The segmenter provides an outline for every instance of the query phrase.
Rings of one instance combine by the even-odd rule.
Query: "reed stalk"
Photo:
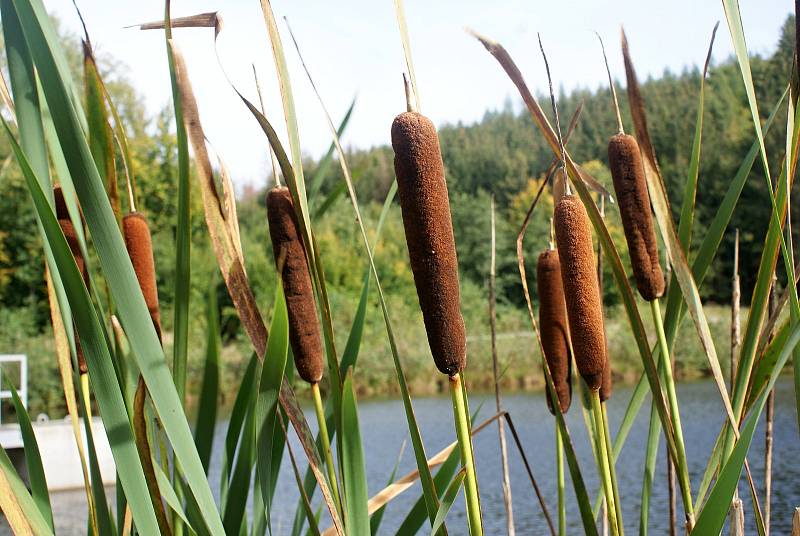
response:
[[[558,502],[558,532],[559,536],[566,536],[566,514],[565,491],[564,461],[563,458],[563,439],[557,422],[555,426],[556,448],[557,482]]]
[[[342,514],[342,505],[338,488],[329,434],[327,428],[323,404],[318,381],[310,384],[313,397],[316,416],[319,428],[320,439],[322,444],[323,453],[330,483],[329,482],[334,501]]]
[[[613,486],[611,479],[611,473],[609,461],[609,455],[605,440],[604,422],[602,409],[598,390],[591,390],[591,396],[592,412],[594,420],[594,432],[599,464],[599,470],[608,513],[608,518],[612,536],[621,536],[620,527],[620,521],[617,517],[617,509],[615,505]]]
[[[612,489],[614,500],[615,515],[618,522],[618,527],[620,535],[624,534],[622,511],[622,505],[619,492],[619,488],[616,473],[615,465],[613,457],[613,443],[610,436],[610,430],[607,412],[607,408],[605,402],[601,402],[602,425],[604,444],[608,459]]]
[[[690,532],[694,525],[694,517],[693,504],[689,487],[687,463],[682,429],[676,394],[669,349],[666,339],[660,307],[660,302],[657,298],[649,301],[654,324],[656,328],[658,341],[661,357],[659,364],[664,376],[670,413],[675,436],[677,455],[676,469],[682,472],[683,477],[678,479],[680,487],[687,528]]]
[[[495,292],[496,274],[496,241],[495,218],[495,199],[492,195],[490,208],[491,224],[491,251],[489,285],[489,307],[491,342],[493,373],[496,409],[498,413],[502,411],[502,406],[500,392],[500,377],[496,339],[496,296]],[[513,516],[513,509],[505,432],[503,421],[498,419],[498,429],[503,477],[503,495],[507,521],[507,536],[515,536],[515,530]]]
[[[449,382],[453,407],[455,426],[461,454],[462,463],[465,470],[464,489],[470,536],[482,536],[483,531],[478,490],[477,477],[473,461],[474,461],[468,417],[465,402],[466,395],[461,376],[457,373],[449,378]]]

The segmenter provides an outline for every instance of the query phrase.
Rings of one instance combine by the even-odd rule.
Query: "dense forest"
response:
[[[498,290],[501,320],[520,318],[523,302],[514,245],[522,219],[554,155],[519,102],[509,101],[502,110],[488,111],[478,123],[441,125],[439,130],[446,170],[462,280],[464,314],[473,332],[486,332],[486,281],[489,267],[490,197],[497,196]],[[24,181],[11,156],[7,138],[1,137],[0,146],[0,350],[25,351],[32,355],[31,366],[52,375],[54,388],[58,385],[50,352],[43,258],[34,215]],[[141,207],[151,222],[165,329],[170,330],[175,247],[174,242],[177,160],[173,118],[169,108],[149,118],[131,75],[112,58],[99,58],[101,67],[130,137]],[[711,66],[707,82],[695,235],[701,237],[727,187],[754,140],[753,127],[738,68],[731,59]],[[695,125],[701,70],[695,65],[678,73],[668,72],[643,82],[649,125],[675,216],[679,211]],[[747,182],[719,255],[700,291],[709,302],[728,302],[733,258],[733,229],[740,228],[743,299],[748,300],[770,211],[769,197],[763,172],[756,163]],[[336,322],[349,323],[363,283],[366,264],[358,246],[357,230],[347,201],[342,195],[318,218],[316,230],[326,268]],[[578,90],[556,96],[563,123],[582,104],[583,112],[568,146],[573,157],[609,188],[606,145],[616,126],[609,88]],[[398,208],[393,206],[375,254],[379,272],[401,328],[406,321],[410,360],[428,349],[415,346],[414,336],[421,328]],[[275,281],[262,191],[246,191],[239,200],[240,223],[247,268],[259,301],[268,304]],[[234,349],[240,337],[237,320],[218,279],[198,193],[193,195],[192,300],[193,318],[200,318],[208,289],[214,288],[219,298],[225,337]],[[350,150],[348,155],[365,215],[372,229],[394,178],[391,147]],[[753,58],[752,68],[763,120],[778,103],[789,75],[794,44],[794,16],[785,22],[772,55]],[[547,243],[552,202],[547,195],[536,210],[525,247],[530,262]],[[310,201],[314,213],[331,192],[341,191],[341,175],[337,163],[327,166],[321,185]],[[784,102],[767,137],[767,153],[782,154],[787,113]],[[82,76],[81,48],[75,37],[64,37],[77,80]],[[615,206],[608,204],[608,222],[620,248],[625,248]],[[379,322],[368,322],[366,342],[372,329],[377,353],[387,353]],[[391,363],[378,360],[370,374],[392,374]],[[616,302],[612,278],[605,277],[607,304]],[[43,409],[59,402],[47,400],[45,379],[40,402]],[[321,165],[309,158],[307,176],[311,176]],[[632,126],[623,98],[623,122]],[[204,326],[201,318],[190,328],[199,333]],[[514,330],[514,321],[507,320],[506,329]]]

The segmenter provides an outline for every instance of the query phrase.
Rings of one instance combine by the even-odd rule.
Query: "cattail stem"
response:
[[[465,402],[466,392],[460,374],[457,373],[449,378],[456,431],[461,453],[462,463],[465,469],[464,491],[469,525],[470,536],[482,536],[483,531],[478,490],[477,477],[474,465],[471,438]]]
[[[607,406],[605,402],[601,403],[603,437],[606,451],[608,454],[608,460],[613,494],[614,498],[615,514],[618,524],[619,533],[622,535],[624,531],[620,496],[613,455],[613,444],[610,435],[610,430],[607,411]]]
[[[613,487],[611,480],[610,468],[608,452],[604,438],[604,423],[599,393],[597,390],[592,390],[590,394],[594,421],[594,429],[595,443],[598,455],[598,467],[606,502],[609,522],[612,536],[621,536],[619,520],[617,518],[614,498]]]
[[[676,470],[681,472],[681,476],[678,480],[680,485],[687,526],[690,531],[694,524],[693,503],[689,486],[687,465],[683,435],[673,375],[669,348],[666,339],[660,307],[660,302],[657,297],[649,302],[657,335],[661,357],[659,361],[659,367],[665,381],[670,414],[674,431],[678,459],[676,465]]]
[[[558,497],[558,532],[559,536],[566,536],[566,515],[565,492],[564,459],[563,461],[563,439],[557,421],[555,425],[556,449],[557,483]]]
[[[496,281],[496,237],[495,214],[495,198],[492,194],[490,206],[491,227],[490,238],[491,249],[489,284],[489,312],[492,358],[496,408],[498,414],[502,409],[500,382],[500,374],[498,359],[496,332],[496,295],[495,291]],[[507,532],[508,536],[515,536],[515,531],[513,515],[513,507],[507,449],[504,424],[502,420],[498,420],[498,432],[503,478],[502,487],[506,516]]]
[[[311,386],[314,402],[315,409],[323,451],[325,461],[328,473],[329,483],[335,503],[342,515],[342,506],[339,494],[338,486],[331,448],[331,444],[327,427],[321,395],[318,382],[313,382]]]

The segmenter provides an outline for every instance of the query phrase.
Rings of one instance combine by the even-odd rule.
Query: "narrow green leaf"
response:
[[[40,452],[38,445],[28,413],[19,396],[16,389],[10,379],[3,372],[2,379],[10,390],[17,417],[24,446],[25,460],[33,500],[50,529],[54,532],[53,518],[46,478],[42,464]]]
[[[370,532],[372,536],[376,535],[380,527],[386,509],[386,505],[383,505],[370,516]],[[405,440],[401,446],[401,447],[393,468],[387,482],[387,486],[393,483],[396,477],[396,475],[406,445]]]
[[[345,512],[345,525],[349,534],[358,535],[365,535],[370,533],[370,523],[367,504],[369,498],[367,486],[365,461],[360,431],[355,393],[353,385],[352,369],[348,369],[343,388],[342,405],[342,451]]]
[[[188,354],[188,342],[189,307],[191,283],[191,269],[190,265],[191,249],[191,216],[190,203],[191,187],[189,171],[188,137],[184,121],[183,106],[177,81],[174,51],[168,42],[171,38],[170,16],[169,11],[170,4],[168,0],[165,4],[165,32],[166,48],[171,86],[173,107],[175,116],[178,164],[178,195],[174,294],[174,322],[173,375],[179,398],[183,401],[185,397],[186,373]]]
[[[15,534],[32,534],[38,536],[52,535],[53,531],[41,514],[34,501],[28,492],[23,482],[15,470],[12,463],[4,449],[0,449],[0,507],[7,521]]]
[[[229,486],[229,479],[232,472],[235,459],[236,448],[239,443],[245,421],[256,386],[255,381],[259,361],[255,352],[250,359],[244,373],[235,398],[228,424],[221,464],[221,488],[220,492],[222,509],[226,507]]]
[[[647,536],[648,531],[649,507],[656,466],[659,445],[660,433],[660,428],[658,420],[658,416],[654,404],[651,405],[650,419],[645,457],[644,471],[642,485],[639,530],[640,536]]]
[[[267,524],[270,525],[271,499],[269,484],[273,479],[273,474],[280,469],[272,465],[273,442],[280,437],[275,435],[279,392],[284,376],[288,352],[289,329],[287,308],[282,284],[280,277],[276,285],[273,315],[267,347],[260,378],[256,406],[257,467],[261,477],[261,492],[266,501]]]
[[[206,328],[207,334],[205,362],[202,387],[199,397],[195,430],[195,443],[204,469],[208,472],[213,442],[217,413],[217,404],[219,392],[220,358],[221,348],[218,307],[216,293],[216,278],[212,278],[212,283],[209,287],[206,302]]]
[[[333,162],[333,158],[336,145],[332,142],[329,147],[327,152],[319,162],[316,170],[311,179],[308,191],[308,197],[312,200],[316,198],[316,195],[325,179]],[[349,121],[353,111],[357,99],[354,97],[337,129],[337,136],[341,139]],[[323,211],[321,206],[317,210],[317,217]],[[326,202],[329,200],[326,197]]]
[[[460,489],[466,474],[463,467],[457,474],[447,488],[442,499],[431,529],[431,535],[435,535],[438,529],[442,526],[447,515]]]
[[[158,484],[159,489],[166,503],[173,512],[178,515],[181,520],[189,527],[190,531],[194,531],[192,525],[184,512],[183,508],[169,478],[164,472],[161,466],[154,459],[153,463]]]

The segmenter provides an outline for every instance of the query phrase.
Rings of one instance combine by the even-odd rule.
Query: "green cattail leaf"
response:
[[[366,469],[360,431],[356,398],[353,386],[352,369],[349,369],[343,386],[342,407],[342,468],[345,510],[345,524],[348,534],[359,535],[366,535],[370,533],[370,522],[367,507],[369,497],[367,488]]]
[[[253,352],[242,377],[232,408],[227,430],[221,464],[220,502],[224,511],[227,501],[230,475],[232,474],[236,451],[242,434],[244,424],[255,390],[255,381],[259,362],[257,355]]]
[[[800,339],[800,329],[795,327],[782,350],[779,358],[771,373],[767,387],[757,400],[743,424],[739,438],[734,445],[730,455],[724,463],[705,505],[698,518],[692,534],[702,535],[719,533],[724,526],[734,493],[737,488],[746,456],[755,432],[756,426],[766,403],[769,393],[773,388],[782,369],[792,354]]]
[[[206,329],[207,333],[206,354],[201,391],[199,397],[196,423],[194,436],[197,449],[203,466],[208,474],[216,422],[219,388],[221,341],[220,337],[219,316],[216,293],[216,278],[212,278],[212,283],[209,287],[206,302]]]
[[[654,405],[651,403],[650,421],[648,431],[648,435],[645,453],[645,463],[642,484],[639,529],[640,536],[647,536],[649,526],[649,506],[654,478],[660,439],[660,431],[657,412]]]
[[[276,286],[273,314],[267,348],[261,371],[256,406],[257,469],[260,476],[261,492],[266,501],[267,524],[270,524],[271,500],[272,496],[269,486],[279,468],[273,465],[273,443],[281,438],[275,433],[278,426],[277,421],[278,397],[286,366],[288,351],[289,329],[287,307],[283,292],[283,286],[279,276]]]
[[[327,152],[319,162],[316,170],[311,178],[308,193],[309,200],[314,200],[332,165],[335,148],[335,143],[331,142]],[[349,121],[353,111],[357,99],[354,97],[337,129],[337,136],[341,139]],[[322,206],[317,211],[316,215],[319,217]]]
[[[386,509],[386,505],[383,505],[370,516],[370,532],[372,536],[375,536],[378,532]],[[405,441],[401,446],[400,451],[397,457],[393,468],[387,482],[387,486],[391,484],[395,481],[396,475],[405,447]]]
[[[18,394],[16,389],[4,372],[1,381],[6,384],[10,390],[24,445],[25,461],[33,500],[50,529],[54,532],[53,518],[46,478],[42,464],[40,452],[30,419],[29,415]]]
[[[445,518],[457,496],[466,475],[465,470],[462,468],[456,475],[447,488],[442,499],[431,529],[431,535],[434,535],[439,528],[443,525]]]
[[[189,528],[193,532],[192,525],[184,512],[181,502],[172,486],[169,477],[165,474],[163,469],[159,463],[154,458],[153,464],[159,489],[166,503],[169,507]]]
[[[182,401],[185,397],[186,376],[189,336],[188,330],[189,320],[189,307],[191,283],[190,255],[191,251],[191,224],[190,201],[191,187],[189,171],[188,137],[184,121],[184,111],[177,79],[175,53],[170,43],[172,35],[170,23],[170,2],[166,0],[164,22],[166,46],[176,130],[177,154],[178,158],[177,181],[178,185],[174,298],[174,313],[173,374],[175,386]]]
[[[15,470],[12,463],[4,449],[0,449],[0,509],[3,513],[12,530],[16,534],[31,534],[37,536],[45,536],[55,534],[42,515],[31,496],[28,492],[24,483]]]

